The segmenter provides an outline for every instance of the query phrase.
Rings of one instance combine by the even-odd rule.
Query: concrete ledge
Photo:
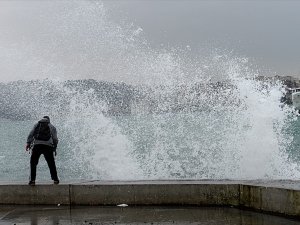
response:
[[[69,191],[69,185],[60,185],[55,187],[48,185],[39,185],[35,187],[31,187],[28,185],[0,185],[0,204],[27,204],[31,205],[42,204],[70,204]]]
[[[240,206],[262,211],[283,214],[291,216],[300,216],[300,191],[298,190],[285,189],[281,188],[266,187],[246,185],[240,185]]]
[[[71,205],[114,205],[122,203],[133,205],[235,205],[235,206],[239,205],[238,194],[239,186],[236,184],[186,184],[178,182],[173,184],[161,183],[129,184],[123,183],[125,184],[98,185],[71,185]]]
[[[213,180],[193,181],[185,181],[91,181],[71,182],[59,185],[47,184],[38,184],[34,187],[18,183],[0,183],[0,204],[22,204],[31,205],[46,204],[50,205],[54,204],[75,205],[115,205],[123,203],[130,205],[179,205],[218,206],[227,206],[244,207],[265,212],[270,212],[290,216],[300,217],[300,182],[292,181],[220,181]]]

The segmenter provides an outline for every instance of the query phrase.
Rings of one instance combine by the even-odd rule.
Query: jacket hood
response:
[[[39,123],[50,123],[50,120],[46,118],[41,118],[43,119],[39,120]]]

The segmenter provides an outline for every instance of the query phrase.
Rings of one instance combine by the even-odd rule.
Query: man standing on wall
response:
[[[26,147],[26,151],[29,151],[32,147],[32,152],[30,162],[30,178],[29,185],[34,186],[36,177],[36,168],[41,154],[43,154],[48,165],[50,171],[51,177],[55,184],[59,184],[59,180],[57,175],[56,164],[55,166],[54,154],[56,157],[56,148],[58,143],[57,132],[55,127],[50,123],[50,119],[48,116],[44,116],[37,124],[36,123],[28,136]]]

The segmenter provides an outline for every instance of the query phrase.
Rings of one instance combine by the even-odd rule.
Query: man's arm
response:
[[[57,147],[58,142],[57,131],[55,127],[53,125],[52,127],[52,136],[54,147]]]
[[[55,157],[57,155],[57,151],[56,150],[58,142],[57,131],[56,129],[52,124],[51,129],[52,138],[53,142],[54,152]]]
[[[36,128],[38,125],[39,124],[35,124],[33,128],[30,132],[27,138],[26,149],[27,150],[29,150],[30,146],[34,139],[34,132]]]

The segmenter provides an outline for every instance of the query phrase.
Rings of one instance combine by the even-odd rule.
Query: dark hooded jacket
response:
[[[38,140],[34,138],[34,132],[37,127],[39,123],[35,124],[33,128],[29,134],[27,140],[27,144],[32,145],[44,145],[51,146],[56,148],[58,143],[57,132],[55,127],[51,124],[49,119],[45,118],[44,118],[39,121],[40,122],[47,122],[49,126],[51,134],[51,138],[48,141]]]

